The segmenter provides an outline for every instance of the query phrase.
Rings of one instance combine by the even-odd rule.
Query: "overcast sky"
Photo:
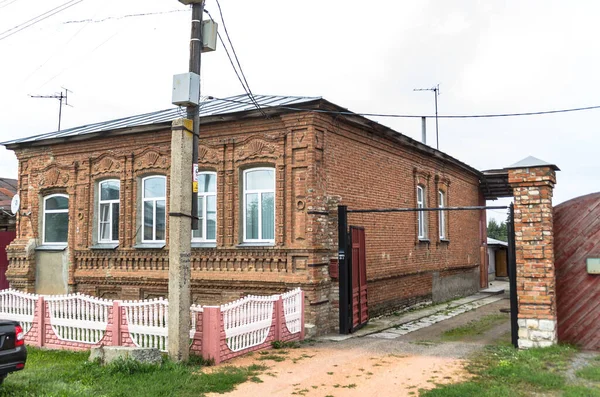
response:
[[[221,0],[225,21],[253,93],[299,96],[319,96],[356,112],[430,115],[434,109],[433,93],[412,91],[440,84],[439,114],[513,113],[600,105],[600,54],[598,50],[600,3],[596,1],[376,1],[328,0],[295,2],[278,0]],[[85,0],[9,37],[0,34],[0,141],[57,130],[58,100],[29,98],[29,94],[44,95],[58,93],[63,86],[73,91],[68,100],[74,107],[63,108],[62,129],[171,107],[172,74],[187,72],[191,11],[176,0]],[[440,120],[440,149],[478,169],[502,168],[531,155],[560,166],[554,204],[600,190],[599,127],[600,110],[541,116],[485,119]],[[244,93],[220,44],[216,52],[204,54],[202,66],[202,95],[222,97]],[[0,32],[6,31],[60,5],[68,0],[0,0]],[[420,139],[420,119],[374,119],[413,138]],[[0,177],[17,178],[17,162],[13,153],[1,147],[0,152]],[[206,6],[224,34],[215,0],[207,0]],[[428,120],[428,144],[435,144],[435,121]],[[123,17],[130,14],[164,12],[156,16]]]

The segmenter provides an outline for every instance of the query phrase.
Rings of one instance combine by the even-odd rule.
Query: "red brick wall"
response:
[[[446,206],[472,206],[480,204],[478,177],[446,162],[438,160],[411,147],[401,146],[356,127],[341,123],[333,123],[324,116],[316,126],[326,132],[324,136],[323,183],[327,196],[341,196],[341,203],[352,209],[383,208],[416,208],[416,185],[421,184],[426,189],[426,207],[438,207],[438,189],[446,192]],[[418,242],[417,212],[374,214],[349,214],[348,225],[364,226],[366,234],[368,292],[370,311],[372,315],[431,297],[432,273],[438,271],[456,269],[468,276],[480,262],[480,246],[483,237],[480,233],[480,211],[448,212],[446,216],[448,242],[439,241],[438,212],[426,212],[429,243]]]

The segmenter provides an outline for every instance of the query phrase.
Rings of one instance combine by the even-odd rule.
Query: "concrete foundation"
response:
[[[479,269],[475,267],[472,271],[441,277],[439,272],[434,272],[432,282],[432,299],[433,303],[438,303],[461,297],[479,292]]]
[[[116,360],[123,360],[130,359],[144,363],[157,364],[162,363],[162,356],[159,350],[155,348],[121,347],[123,346],[100,346],[98,347],[92,347],[90,353],[89,361],[94,361],[99,359],[102,364],[108,364]]]

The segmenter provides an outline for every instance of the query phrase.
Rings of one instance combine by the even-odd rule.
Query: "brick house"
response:
[[[247,294],[279,293],[298,286],[306,291],[306,320],[310,331],[320,333],[334,330],[338,323],[338,282],[330,276],[330,265],[337,257],[337,205],[343,203],[351,208],[469,206],[485,204],[480,188],[480,172],[450,156],[320,98],[258,96],[269,118],[265,118],[241,97],[208,101],[201,106],[201,137],[199,151],[199,201],[201,228],[192,235],[192,301],[204,304],[223,303]],[[2,144],[15,152],[19,162],[19,192],[22,202],[16,239],[7,249],[10,263],[7,275],[12,287],[38,293],[80,292],[108,298],[135,299],[167,296],[168,279],[168,225],[166,211],[171,186],[169,181],[171,121],[182,116],[178,108],[10,141]],[[389,215],[352,215],[349,223],[365,226],[369,304],[371,316],[428,300],[440,301],[477,291],[487,272],[485,257],[486,226],[484,211],[464,211],[452,213],[418,212]]]

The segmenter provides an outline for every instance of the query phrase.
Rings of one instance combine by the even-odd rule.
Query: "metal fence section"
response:
[[[285,320],[286,326],[289,332],[293,334],[300,332],[302,326],[301,321],[301,317],[303,308],[302,301],[302,292],[300,288],[298,288],[281,295],[283,303],[283,309]]]
[[[142,301],[125,301],[120,304],[125,310],[130,337],[135,345],[139,347],[150,348],[156,348],[164,352],[167,351],[168,341],[168,301],[161,298]]]
[[[49,296],[45,297],[48,307],[50,319],[50,324],[57,337],[62,340],[91,344],[96,344],[103,338],[107,328],[109,307],[113,305],[113,301],[82,295],[78,293],[73,295],[55,296]]]
[[[274,302],[279,299],[279,295],[259,297],[250,295],[238,300],[220,307],[222,313],[227,345],[231,350],[235,352],[259,345],[265,342],[270,330],[273,319],[273,312]]]
[[[22,327],[25,334],[31,329],[34,319],[36,304],[39,295],[26,293],[10,289],[0,291],[0,318],[3,319],[18,321]]]

